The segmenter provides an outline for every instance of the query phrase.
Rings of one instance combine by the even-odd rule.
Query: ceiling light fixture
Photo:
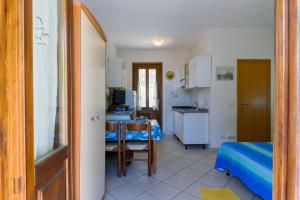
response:
[[[156,38],[158,39],[153,39],[152,42],[155,46],[160,46],[164,44],[165,42],[165,40],[160,38]]]

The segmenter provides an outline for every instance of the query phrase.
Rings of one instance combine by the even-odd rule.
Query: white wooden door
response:
[[[105,167],[105,86],[105,43],[84,12],[82,10],[81,15],[81,122],[80,165],[80,199],[87,199],[92,200],[101,199],[104,193]]]

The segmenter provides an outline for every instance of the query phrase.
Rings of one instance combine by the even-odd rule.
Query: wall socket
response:
[[[221,139],[227,141],[235,141],[236,139],[236,135],[234,134],[223,134],[222,136],[221,134]]]

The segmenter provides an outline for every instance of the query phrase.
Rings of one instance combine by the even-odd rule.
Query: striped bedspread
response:
[[[272,200],[272,154],[273,150],[272,143],[266,142],[227,142],[223,143],[218,152],[217,159],[216,158],[215,168],[220,171],[229,171],[231,175],[239,178],[251,190],[256,194],[262,197],[267,200]]]

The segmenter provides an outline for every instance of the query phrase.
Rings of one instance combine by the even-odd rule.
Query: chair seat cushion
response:
[[[116,147],[118,147],[116,143],[106,143],[105,147],[105,151],[117,151],[118,148]]]
[[[143,150],[148,150],[148,142],[127,142],[126,147],[127,145],[127,149],[132,150],[142,151]]]

